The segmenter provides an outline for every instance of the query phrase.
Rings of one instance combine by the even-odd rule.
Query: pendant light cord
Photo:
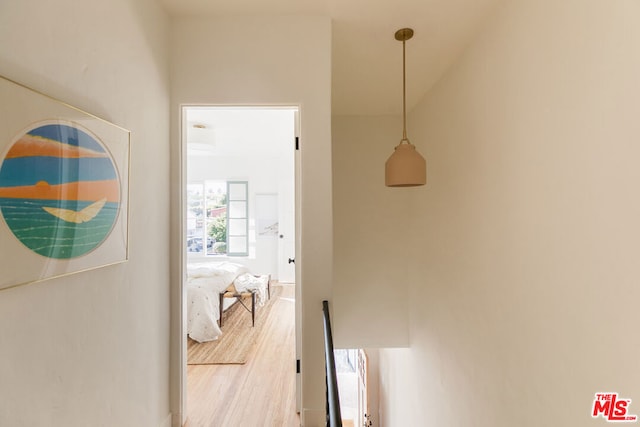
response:
[[[399,30],[395,34],[395,39],[402,42],[402,88],[403,92],[402,97],[403,97],[402,102],[403,135],[399,145],[405,142],[410,145],[411,144],[407,136],[406,121],[407,121],[406,116],[406,57],[406,40],[413,38],[413,30],[410,28],[404,28]]]
[[[405,56],[406,58],[405,49],[406,41],[404,40],[402,41],[403,47],[403,138],[401,142],[405,141],[409,142],[407,137],[406,126],[406,71]]]

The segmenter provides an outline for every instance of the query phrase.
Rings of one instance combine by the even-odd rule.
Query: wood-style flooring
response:
[[[295,407],[295,322],[294,285],[275,284],[284,288],[278,300],[274,301],[273,314],[265,326],[264,333],[259,336],[255,347],[245,365],[188,365],[187,370],[187,421],[184,427],[298,427],[300,423]],[[260,315],[259,308],[256,315],[258,321]]]

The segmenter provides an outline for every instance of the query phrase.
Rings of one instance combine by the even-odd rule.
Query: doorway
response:
[[[184,106],[182,112],[183,160],[184,180],[182,189],[184,204],[183,240],[185,249],[183,267],[186,272],[190,264],[205,265],[211,263],[227,262],[241,265],[254,274],[269,274],[273,281],[294,285],[295,281],[295,266],[291,261],[295,260],[296,224],[296,168],[295,140],[297,133],[298,107],[260,107]],[[234,199],[229,191],[230,185],[246,187],[246,198]],[[296,342],[294,350],[297,356],[299,346]],[[255,315],[259,322],[260,312],[258,308]],[[187,414],[191,397],[187,396]],[[297,314],[293,323],[298,324]]]

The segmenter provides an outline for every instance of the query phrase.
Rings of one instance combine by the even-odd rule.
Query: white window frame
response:
[[[226,223],[227,227],[227,256],[233,257],[240,256],[249,256],[249,204],[248,181],[227,181],[227,219]]]

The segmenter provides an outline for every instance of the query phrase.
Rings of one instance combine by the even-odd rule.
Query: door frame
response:
[[[172,266],[175,266],[175,274],[170,274],[176,284],[171,292],[170,359],[170,405],[172,409],[171,424],[175,427],[181,427],[186,422],[187,406],[187,343],[186,324],[187,320],[186,299],[186,291],[184,283],[187,261],[186,252],[182,246],[187,234],[185,216],[186,201],[187,167],[186,129],[184,125],[186,120],[185,112],[188,107],[209,107],[260,108],[271,109],[286,108],[294,110],[294,140],[291,145],[294,152],[294,182],[295,260],[295,279],[296,283],[295,310],[295,353],[297,361],[301,359],[302,349],[302,309],[301,290],[302,282],[300,256],[302,239],[301,220],[301,186],[302,168],[300,152],[295,143],[300,137],[302,106],[294,103],[274,104],[226,104],[204,103],[184,103],[178,105],[178,165],[176,173],[177,186],[177,212],[173,211],[179,226],[176,233],[172,232],[175,237],[171,254],[178,250],[178,256],[172,258]],[[301,413],[302,390],[301,371],[296,373],[296,410]]]

